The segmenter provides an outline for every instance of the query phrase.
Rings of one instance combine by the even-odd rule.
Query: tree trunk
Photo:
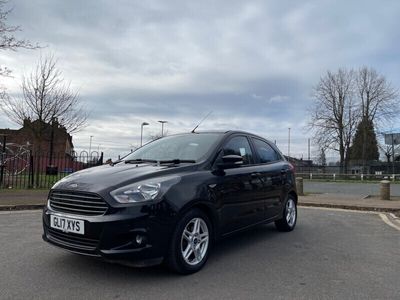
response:
[[[340,145],[339,154],[340,152],[340,173],[342,174],[344,173],[345,161],[345,153],[343,145]]]
[[[366,172],[366,152],[367,134],[367,130],[366,125],[367,127],[367,122],[363,122],[363,131],[362,148],[362,171],[364,175]]]

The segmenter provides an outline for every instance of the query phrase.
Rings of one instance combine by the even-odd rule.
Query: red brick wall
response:
[[[43,131],[42,142],[39,144],[38,140],[35,136],[34,131],[31,129],[38,126],[38,121],[34,122],[25,121],[24,126],[20,129],[16,130],[8,129],[0,129],[0,134],[7,134],[7,144],[13,143],[24,146],[36,152],[39,148],[41,152],[48,153],[50,152],[51,131],[52,129],[51,125],[43,123]],[[53,127],[54,132],[53,147],[53,153],[58,154],[72,154],[73,147],[72,142],[72,138],[66,131],[64,127],[60,126],[56,123]],[[0,135],[0,141],[2,144],[2,138]]]

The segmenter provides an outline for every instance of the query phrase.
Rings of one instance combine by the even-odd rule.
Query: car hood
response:
[[[127,164],[123,162],[115,165],[104,165],[90,168],[76,172],[62,179],[55,184],[52,189],[56,189],[82,191],[97,193],[107,192],[128,184],[147,179],[171,175],[176,175],[189,169],[193,169],[193,164],[189,165],[162,165],[142,163],[143,164]]]

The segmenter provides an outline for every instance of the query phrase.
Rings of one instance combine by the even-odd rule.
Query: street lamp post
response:
[[[160,121],[157,122],[161,123],[162,126],[161,131],[161,137],[163,137],[163,132],[164,124],[169,122],[165,121],[160,120]]]
[[[92,140],[93,136],[91,134],[90,138],[89,151],[89,158],[91,155],[91,150]]]
[[[144,121],[141,125],[141,139],[140,146],[142,146],[143,134],[143,127],[149,125],[149,123],[145,122]]]

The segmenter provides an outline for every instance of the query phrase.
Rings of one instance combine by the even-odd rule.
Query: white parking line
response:
[[[370,214],[379,215],[383,222],[392,227],[400,231],[400,226],[396,224],[389,219],[387,215],[381,212],[368,211],[354,210],[335,208],[319,207],[299,206],[299,207],[308,209],[327,210],[332,211],[349,212],[353,213]],[[399,219],[393,214],[389,213],[389,215],[393,216],[394,219]]]
[[[400,230],[400,226],[394,223],[384,214],[379,214],[382,220],[388,225],[398,230],[399,232]]]
[[[307,209],[325,210],[335,211],[348,212],[354,213],[369,214],[380,214],[380,212],[372,211],[355,210],[349,209],[335,208],[325,207],[307,206],[301,206],[301,204],[300,203],[299,207]]]

